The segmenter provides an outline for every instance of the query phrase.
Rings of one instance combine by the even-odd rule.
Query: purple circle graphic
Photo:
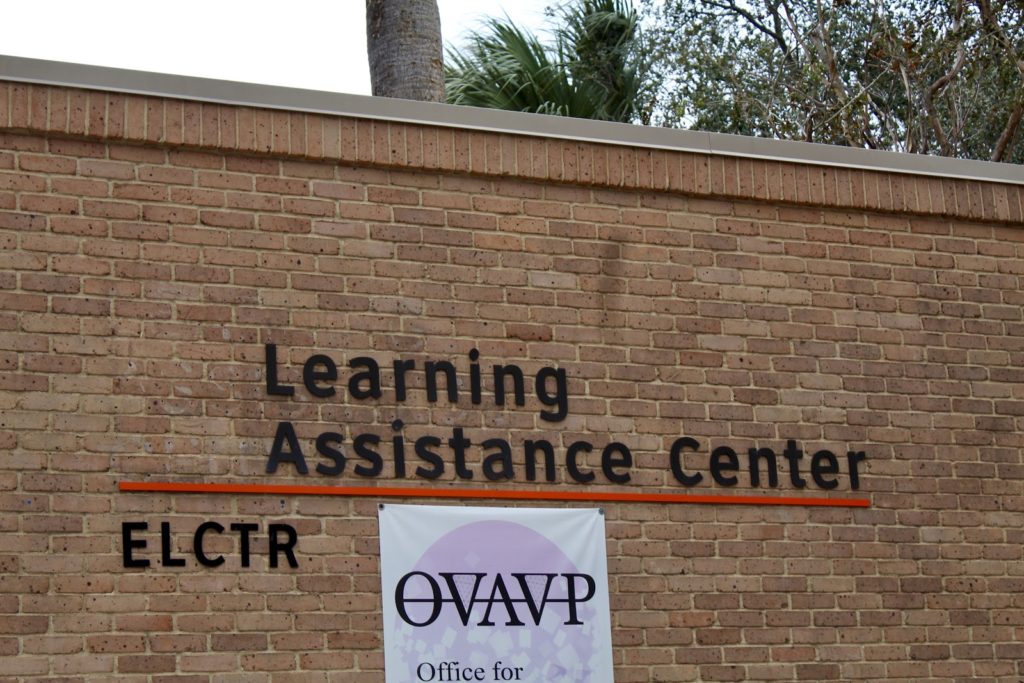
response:
[[[523,525],[505,521],[483,521],[466,524],[446,534],[426,550],[413,569],[416,573],[401,587],[409,620],[422,626],[415,626],[396,618],[393,637],[409,682],[474,680],[561,683],[591,681],[599,647],[594,620],[596,610],[587,602],[578,602],[573,613],[567,600],[572,589],[578,598],[585,596],[584,579],[570,576],[581,573],[561,549],[543,535]],[[444,600],[436,614],[438,594]]]

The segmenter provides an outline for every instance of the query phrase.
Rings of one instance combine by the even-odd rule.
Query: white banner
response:
[[[379,514],[386,681],[390,683],[441,682],[613,682],[604,518],[599,510],[541,509],[384,505]]]

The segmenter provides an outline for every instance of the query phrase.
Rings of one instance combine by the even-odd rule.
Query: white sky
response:
[[[172,0],[166,3],[147,0],[7,0],[0,4],[4,28],[0,54],[321,90],[370,95],[366,53],[364,0]],[[444,41],[461,44],[460,36],[486,17],[507,15],[521,26],[537,32],[543,25],[543,9],[559,0],[438,0]]]

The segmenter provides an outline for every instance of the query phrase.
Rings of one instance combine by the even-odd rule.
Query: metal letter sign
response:
[[[613,683],[607,567],[603,516],[599,510],[543,509],[383,505],[379,514],[386,682],[391,683],[432,682],[559,682]]]

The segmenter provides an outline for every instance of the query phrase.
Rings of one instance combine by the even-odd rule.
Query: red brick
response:
[[[415,385],[402,409],[408,435],[462,425],[475,439],[499,436],[516,444],[541,432],[561,448],[575,440],[627,443],[635,461],[623,491],[749,494],[748,449],[774,449],[780,485],[755,491],[770,496],[820,495],[870,499],[870,508],[605,503],[616,680],[999,680],[1019,674],[1021,498],[1024,475],[1020,460],[1022,302],[1021,193],[1015,185],[853,170],[393,122],[0,83],[0,124],[20,130],[0,133],[0,370],[8,396],[0,396],[0,506],[5,540],[0,561],[0,653],[11,654],[9,676],[188,680],[299,679],[380,680],[382,668],[376,501],[329,497],[132,494],[116,491],[124,479],[267,481],[266,456],[278,420],[294,420],[311,466],[318,461],[312,439],[322,431],[387,430],[390,386],[378,402],[346,396],[346,361],[367,354],[388,368],[393,359],[449,359],[462,368],[472,347],[488,362],[567,369],[570,413],[562,423],[539,422],[536,407],[496,406],[482,406],[429,404]],[[199,520],[289,519],[301,528],[299,569],[267,572],[265,539],[254,540],[253,567],[242,569],[229,534],[207,542],[229,565],[204,569],[190,556],[191,534]],[[312,400],[302,383],[301,363],[318,352],[340,365],[337,396]],[[121,565],[120,522],[146,519],[148,568],[130,572]],[[694,488],[679,485],[666,463],[666,451],[684,434],[701,444],[682,464],[704,476]],[[282,348],[281,381],[296,387],[297,397],[267,397],[261,361],[268,340]],[[827,448],[843,463],[834,493],[818,491],[808,461]],[[737,452],[736,486],[715,484],[708,459],[721,444]],[[181,569],[159,565],[159,524],[174,525],[174,547],[189,563]],[[794,487],[783,452],[790,438],[802,444],[804,488]],[[865,451],[859,491],[849,490],[845,450]],[[558,489],[591,491],[558,471]],[[289,471],[274,475],[283,483],[313,483]],[[601,477],[599,452],[580,460]],[[337,484],[355,483],[350,465]]]

